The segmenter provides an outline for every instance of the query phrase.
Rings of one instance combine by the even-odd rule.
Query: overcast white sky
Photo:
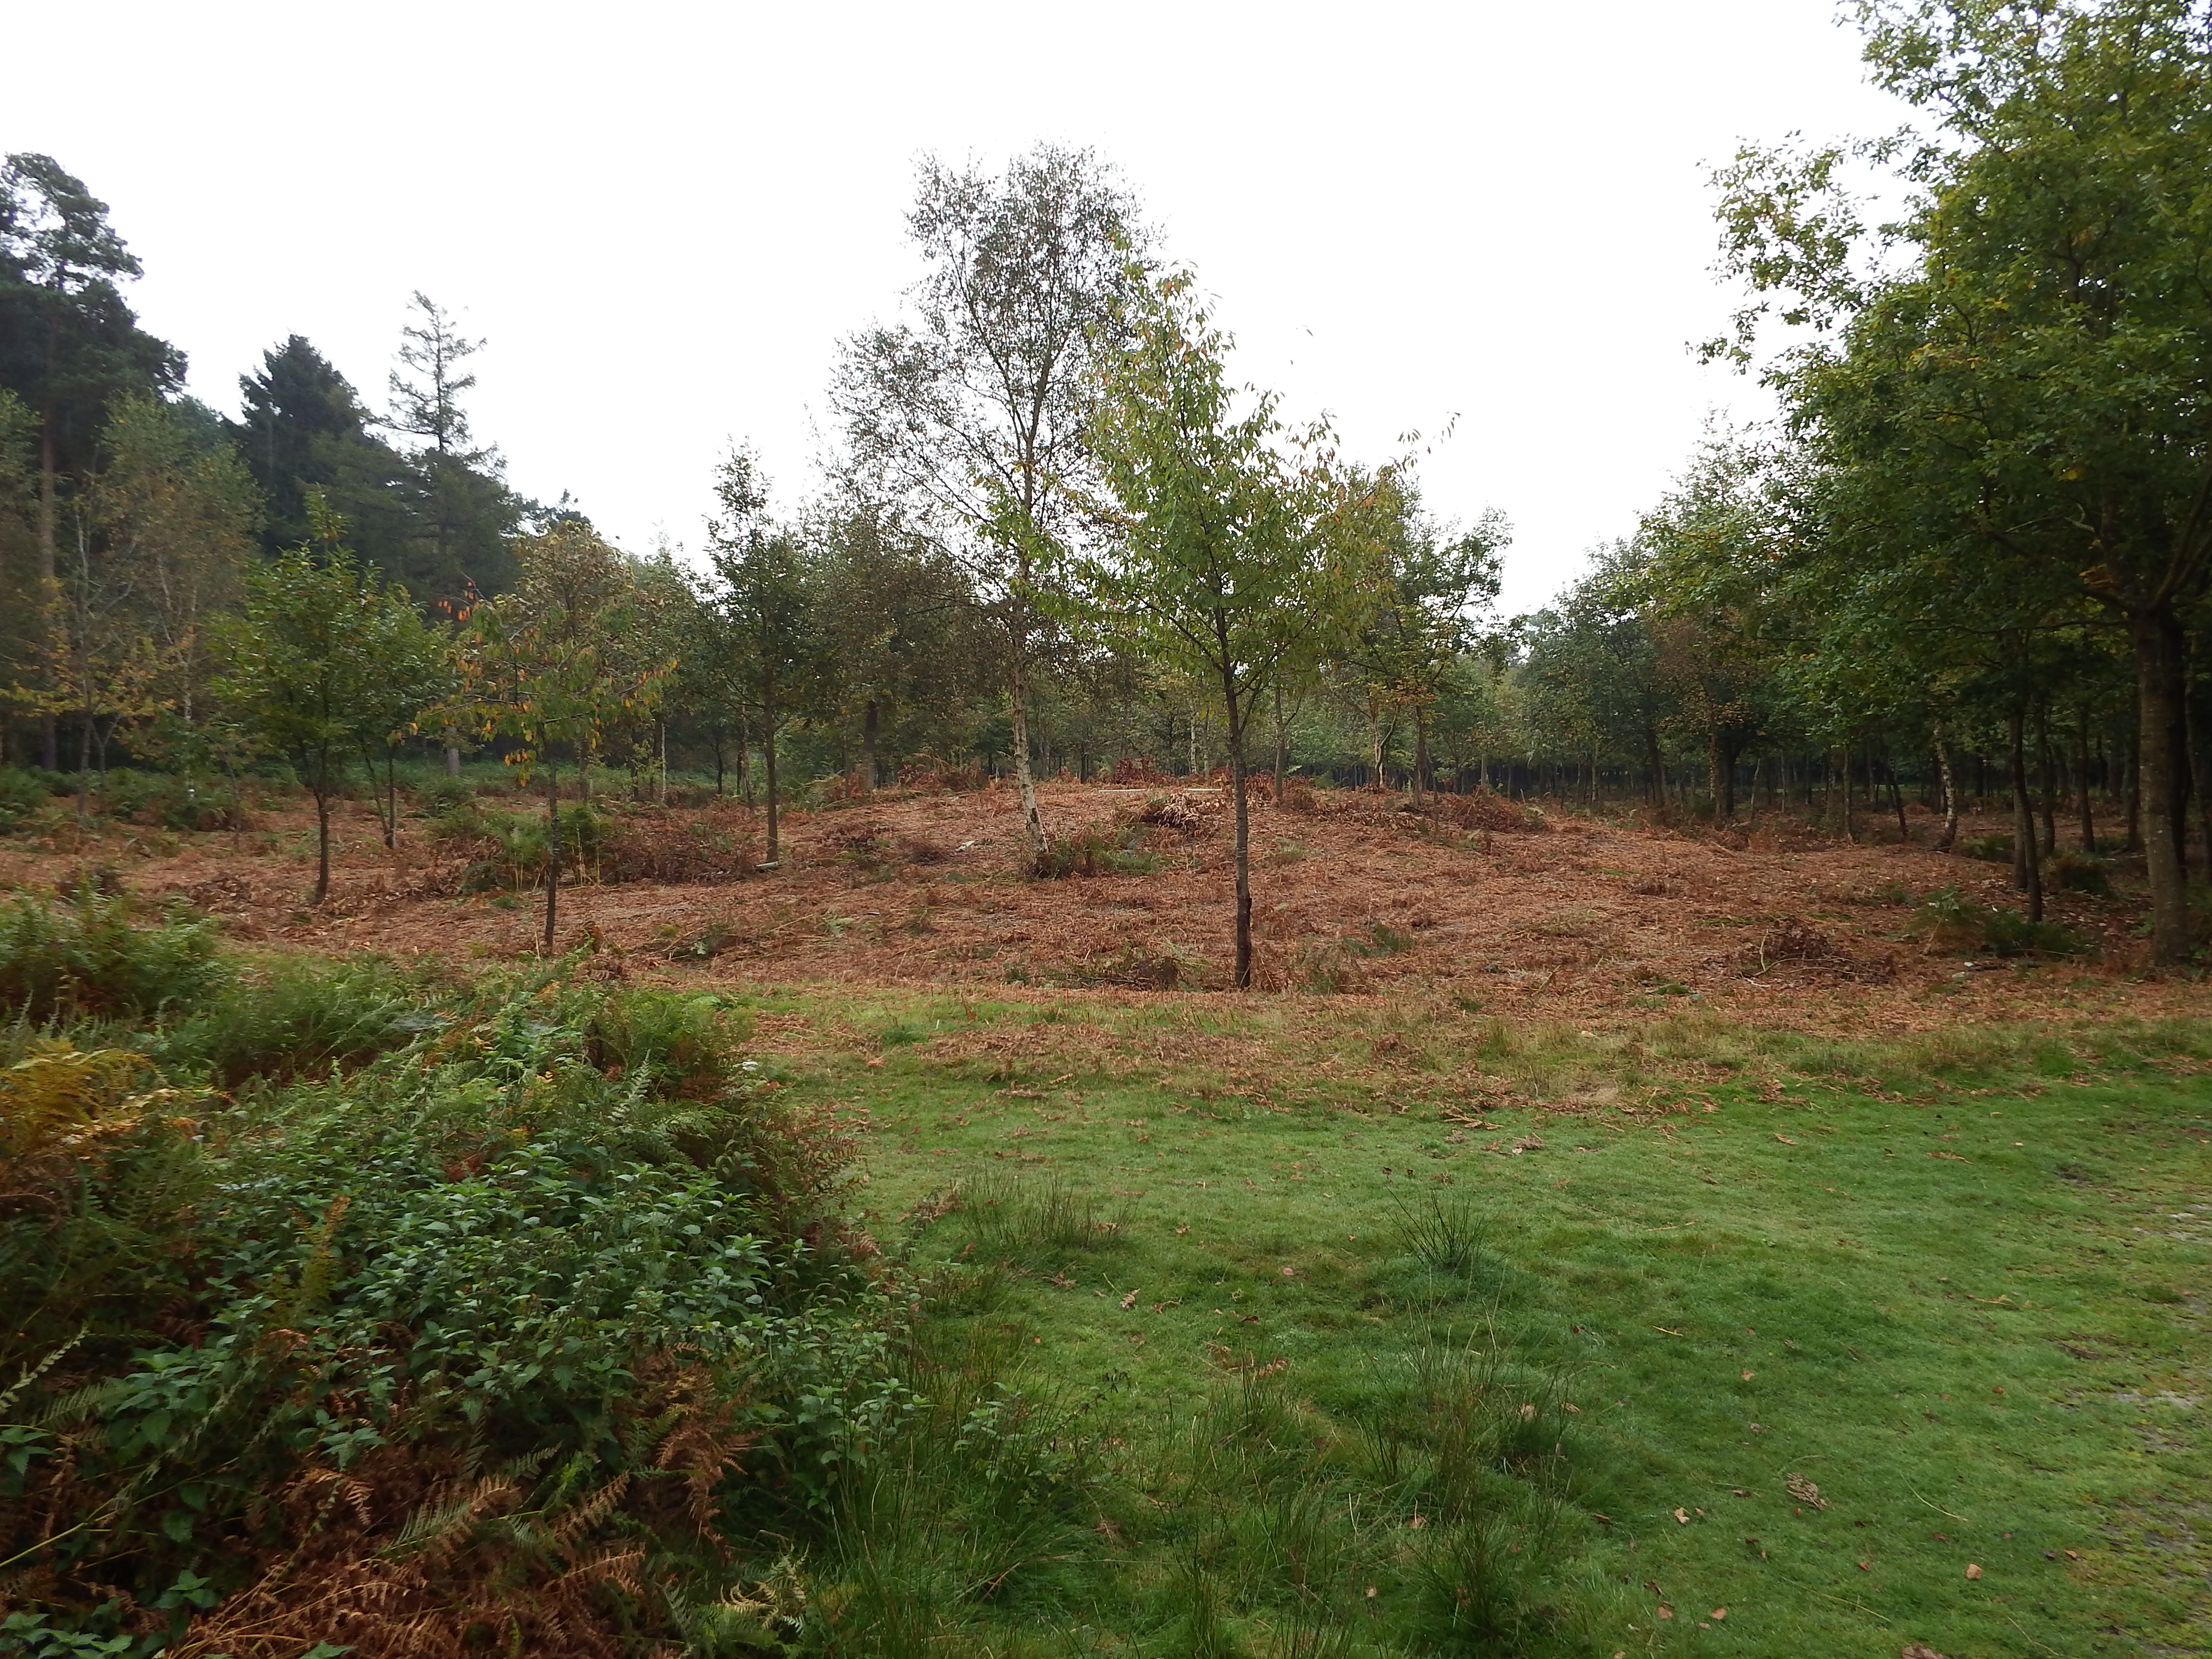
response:
[[[1241,339],[1240,376],[1281,389],[1293,414],[1333,413],[1354,455],[1382,459],[1404,430],[1459,427],[1425,464],[1431,507],[1462,517],[1496,505],[1516,526],[1505,603],[1528,609],[1574,574],[1588,546],[1632,530],[1715,409],[1760,407],[1737,376],[1696,365],[1685,343],[1717,332],[1730,304],[1710,275],[1714,243],[1705,171],[1743,140],[1892,129],[1899,107],[1862,84],[1855,34],[1832,22],[1833,0],[1462,0],[1462,3],[791,4],[164,3],[21,8],[8,26],[12,55],[44,70],[11,77],[0,149],[46,151],[87,180],[148,267],[132,295],[148,327],[189,351],[195,393],[234,411],[237,377],[287,332],[307,334],[378,407],[408,295],[419,286],[489,338],[473,407],[478,434],[503,447],[517,487],[549,501],[564,489],[624,545],[698,541],[713,461],[731,434],[757,442],[788,506],[809,486],[821,395],[839,337],[895,307],[911,271],[902,222],[920,154],[1003,159],[1040,138],[1093,147],[1118,165]]]

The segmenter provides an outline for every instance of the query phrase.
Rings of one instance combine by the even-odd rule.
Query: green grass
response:
[[[811,1010],[823,1033],[801,1087],[870,1109],[866,1224],[936,1279],[917,1367],[925,1394],[996,1389],[1054,1428],[1071,1500],[1018,1508],[1024,1535],[976,1520],[958,1529],[977,1561],[934,1572],[927,1494],[959,1486],[941,1468],[884,1490],[911,1507],[899,1573],[870,1590],[857,1553],[827,1595],[858,1610],[851,1652],[1892,1654],[1917,1641],[1949,1656],[2203,1651],[2212,1538],[2203,1432],[2212,1101],[2191,1028],[1948,1033],[1885,1049],[1682,1024],[1626,1034],[1549,1033],[1366,1003],[1241,1006],[1209,999],[996,1005],[890,996],[864,1006],[761,1000],[763,1011]],[[1504,1633],[1451,1624],[1472,1576],[1494,1568]],[[1463,1085],[1471,1066],[1518,1089],[1480,1105]],[[1504,1445],[1524,1405],[1541,1418],[1543,1444]]]

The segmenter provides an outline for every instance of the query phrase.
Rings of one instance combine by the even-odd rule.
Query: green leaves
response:
[[[1354,601],[1350,538],[1334,534],[1343,501],[1321,428],[1292,434],[1279,421],[1272,396],[1254,393],[1243,413],[1225,374],[1228,340],[1189,298],[1190,278],[1177,273],[1143,289],[1128,308],[1129,346],[1107,361],[1099,375],[1101,409],[1092,441],[1107,494],[1090,506],[1115,532],[1108,547],[1070,562],[1075,592],[1058,605],[1068,621],[1228,690],[1233,734],[1242,729],[1240,713],[1294,651],[1346,623]]]
[[[522,740],[514,757],[525,770],[548,759],[552,744],[567,744],[580,757],[589,755],[604,727],[620,714],[653,706],[673,665],[672,658],[635,655],[626,647],[641,617],[637,573],[584,521],[563,520],[516,544],[520,575],[514,589],[495,599],[480,600],[467,612],[459,644],[459,692],[442,712],[487,736],[505,735]]]
[[[338,539],[343,527],[325,512],[319,522],[320,545],[292,549],[249,573],[240,615],[225,630],[217,695],[272,749],[290,761],[310,791],[325,796],[337,787],[353,757],[404,731],[447,684],[447,645],[439,629],[423,622],[404,591],[369,569]]]

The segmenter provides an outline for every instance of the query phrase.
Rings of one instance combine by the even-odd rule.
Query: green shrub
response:
[[[544,884],[548,857],[549,831],[543,809],[516,811],[488,809],[471,797],[448,808],[437,820],[433,832],[443,841],[475,844],[477,854],[461,877],[462,891],[487,891],[500,888],[522,889]],[[559,814],[562,872],[584,872],[594,866],[610,828],[607,817],[587,802],[563,805]]]
[[[441,817],[474,804],[478,795],[477,787],[465,778],[441,775],[418,791],[418,798],[425,811]]]
[[[0,767],[0,835],[11,833],[28,823],[50,797],[51,793],[40,775],[19,768]]]
[[[1961,838],[1955,845],[1956,851],[1963,856],[1990,862],[2009,863],[2014,857],[2014,838],[2010,834],[1994,833]]]
[[[463,1652],[488,1628],[520,1651],[616,1652],[696,1638],[697,1607],[738,1608],[753,1582],[725,1540],[766,1527],[787,1537],[824,1517],[847,1470],[866,1468],[915,1406],[890,1358],[896,1304],[833,1218],[757,1192],[763,1144],[804,1127],[775,1083],[732,1054],[738,1024],[686,1000],[608,995],[538,976],[414,1006],[421,1037],[358,1068],[223,1098],[150,1073],[138,1055],[46,1048],[40,1066],[0,1071],[0,1126],[68,1120],[68,1135],[0,1137],[0,1371],[10,1381],[0,1470],[0,1559],[40,1558],[40,1573],[10,1583],[11,1637],[39,1651],[106,1651],[117,1607],[173,1610],[200,1651],[307,1650],[328,1634],[326,1597],[336,1584],[371,1625],[347,1633],[373,1651],[403,1630],[417,1651]],[[154,1048],[198,1054],[198,1022],[242,1018],[289,1065],[306,1030],[323,1049],[349,990],[387,1036],[401,982],[356,969],[295,995],[280,975],[216,984]],[[831,1193],[842,1142],[816,1133],[808,1150],[776,1155],[785,1187]],[[661,1085],[707,1073],[725,1080],[713,1101],[669,1097]]]
[[[2108,862],[2093,854],[2070,851],[2063,851],[2046,856],[2043,867],[2045,878],[2051,884],[2060,889],[2108,898],[2113,896]]]
[[[1141,830],[1132,829],[1115,833],[1088,828],[1073,836],[1054,840],[1033,861],[1032,873],[1041,880],[1151,872],[1158,867],[1157,858],[1140,850]]]
[[[140,1017],[204,996],[226,976],[228,969],[218,960],[215,923],[174,909],[152,927],[132,927],[130,902],[122,896],[102,896],[87,886],[69,900],[49,903],[20,894],[0,913],[0,1009],[35,1024],[97,1012]]]
[[[2075,930],[2057,922],[2033,922],[2017,911],[1978,905],[1966,899],[1955,885],[1939,890],[1912,912],[1907,932],[1924,939],[1932,949],[1961,954],[1986,954],[2006,957],[2043,955],[2066,956],[2083,954],[2094,949],[2093,944]]]
[[[644,1074],[654,1091],[673,1097],[702,1100],[715,1098],[728,1086],[742,1064],[737,1051],[751,1030],[749,1017],[726,1011],[716,997],[645,989],[625,992],[608,999],[595,1013],[589,1031],[592,1057],[596,1064],[616,1066],[623,1074]]]
[[[418,988],[381,960],[342,964],[297,961],[224,985],[202,1006],[161,1034],[155,1052],[166,1068],[204,1067],[210,1085],[234,1091],[252,1077],[274,1083],[363,1064],[380,1054],[404,1048],[443,1024],[443,1018],[421,1006]]]

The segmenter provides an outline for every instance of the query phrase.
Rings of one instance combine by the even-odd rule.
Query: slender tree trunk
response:
[[[665,718],[656,720],[658,740],[658,804],[664,808],[668,805],[668,765],[667,726]]]
[[[1960,825],[1960,805],[1949,746],[1940,732],[1935,738],[1935,750],[1942,794],[1943,823],[1937,844],[1937,851],[1948,853],[1955,842]]]
[[[2138,730],[2133,733],[2126,748],[2120,757],[2119,764],[2124,779],[2124,850],[2130,854],[2144,851],[2141,831],[2141,753],[2140,733]]]
[[[314,792],[318,822],[318,871],[316,884],[311,901],[313,906],[319,908],[326,901],[331,884],[330,857],[330,789],[327,781],[319,783]]]
[[[1424,801],[1429,759],[1426,710],[1417,710],[1415,716],[1415,740],[1411,792],[1413,802],[1418,805]]]
[[[1273,799],[1279,805],[1286,786],[1287,757],[1287,726],[1285,708],[1285,694],[1279,677],[1273,689],[1274,739],[1273,761]]]
[[[548,854],[544,890],[545,901],[541,953],[550,957],[555,947],[560,866],[562,854],[558,800],[557,768],[550,751],[550,745],[541,739],[539,748],[546,761],[548,816]]]
[[[1013,765],[1025,830],[1034,855],[1042,858],[1048,849],[1048,841],[1037,799],[1030,759],[1027,707],[1029,627],[1025,613],[1018,619],[1012,645],[1011,678],[1012,709],[1011,732]],[[1029,574],[1025,563],[1021,574],[1025,582]]]
[[[2142,842],[2150,890],[2153,959],[2163,966],[2180,963],[2190,950],[2185,872],[2176,830],[2181,783],[2176,762],[2176,732],[2182,723],[2183,665],[2181,629],[2170,616],[2149,613],[2130,618],[2130,637],[2136,660],[2138,716],[2137,771]]]
[[[862,729],[862,756],[861,769],[864,790],[872,793],[877,787],[878,771],[878,702],[872,696],[865,703]]]
[[[1908,843],[1911,839],[1904,800],[1894,766],[1885,758],[1884,769],[1887,775],[1894,814],[1899,826],[1900,845]]]
[[[2032,922],[2043,920],[2044,896],[2037,838],[2035,809],[2029,782],[2025,740],[2026,717],[2023,708],[2016,703],[2010,713],[2008,722],[2012,782],[2014,799],[2014,878],[2015,885],[2027,893],[2027,917]]]
[[[2196,699],[2185,690],[2187,770],[2189,787],[2197,807],[2197,814],[2207,875],[2212,877],[2212,791],[2206,787],[2212,780],[2208,772],[2201,719]],[[2185,843],[2186,830],[2185,818],[2181,835]],[[2186,851],[2184,848],[2185,878],[2186,871]]]
[[[52,428],[51,415],[41,424],[37,536],[40,584],[40,638],[44,651],[40,678],[40,687],[51,696],[54,690],[52,658],[54,601],[58,590],[57,553],[58,494],[58,462]],[[41,712],[40,732],[41,765],[49,773],[58,770],[58,719],[51,704]]]
[[[2079,796],[2080,846],[2083,852],[2092,854],[2095,852],[2095,833],[2091,782],[2091,752],[2088,709],[2085,703],[2078,710],[2078,738],[2076,750],[2076,771]]]
[[[2057,852],[2056,806],[2057,781],[2053,751],[2049,735],[2047,708],[2039,703],[2036,712],[2036,726],[2039,778],[2041,794],[2042,853],[2048,856]]]
[[[726,777],[725,738],[718,726],[712,734],[711,744],[715,771],[715,792],[717,799],[726,798]]]
[[[780,866],[780,824],[779,769],[777,750],[778,713],[776,698],[772,687],[763,701],[764,732],[763,748],[766,811],[766,866]]]
[[[460,775],[462,754],[459,746],[448,741],[444,750],[445,775],[449,778],[457,778]]]
[[[81,830],[88,823],[88,793],[91,769],[91,741],[94,721],[88,706],[81,712],[76,769],[76,817]],[[83,684],[89,688],[89,680],[83,666],[80,665],[78,671]]]
[[[1223,675],[1234,817],[1235,904],[1235,962],[1233,985],[1238,990],[1249,989],[1252,982],[1253,946],[1251,923],[1252,909],[1249,858],[1249,823],[1245,755],[1244,711],[1240,705],[1240,693],[1233,669],[1224,668]]]

